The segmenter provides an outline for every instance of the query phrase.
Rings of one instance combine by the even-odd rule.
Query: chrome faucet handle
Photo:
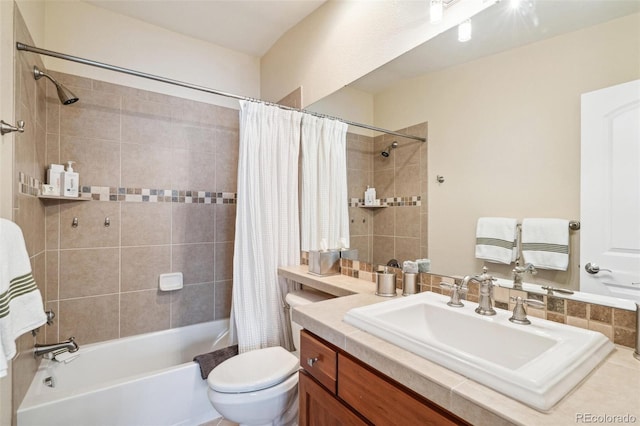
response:
[[[465,295],[467,291],[467,288],[454,283],[454,284],[447,283],[443,282],[440,282],[440,287],[444,289],[451,289],[451,298],[447,305],[453,307],[462,307],[465,305],[461,301],[461,296]]]
[[[516,303],[514,308],[512,317],[509,318],[509,322],[510,321],[517,324],[527,325],[532,323],[528,318],[525,310],[523,305],[531,306],[535,308],[545,308],[545,303],[535,299],[524,299],[520,296],[514,297],[509,298]]]

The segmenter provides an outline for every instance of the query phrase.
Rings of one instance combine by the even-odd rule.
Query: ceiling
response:
[[[509,0],[503,0],[472,17],[472,40],[462,43],[457,40],[457,27],[449,30],[350,84],[350,86],[369,93],[377,93],[384,90],[396,82],[432,72],[520,46],[601,23],[627,15],[640,12],[640,0],[522,0],[519,8],[514,9]],[[640,27],[636,36],[640,38]]]
[[[87,3],[185,35],[257,57],[263,56],[276,41],[287,31],[324,3],[327,0],[152,0],[85,0]]]
[[[472,18],[473,39],[465,43],[458,42],[456,28],[447,31],[349,85],[370,93],[380,92],[401,79],[406,79],[537,41],[634,13],[640,12],[640,0],[522,0],[518,10],[511,7],[512,0],[502,0]],[[176,32],[257,57],[262,57],[281,36],[323,4],[327,0],[84,0],[90,4]],[[392,0],[398,2],[407,0]]]

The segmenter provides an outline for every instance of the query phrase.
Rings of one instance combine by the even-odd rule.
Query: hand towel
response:
[[[476,233],[476,243],[475,254],[476,258],[487,260],[491,262],[498,263],[509,264],[515,261],[517,256],[517,219],[513,218],[489,217],[482,217],[478,219]]]
[[[522,247],[522,251],[524,262],[533,264],[537,268],[567,271],[569,256],[569,221],[563,219],[543,218],[523,219],[522,226],[522,235],[521,239]]]
[[[232,346],[226,347],[215,351],[194,357],[193,361],[199,363],[202,379],[206,381],[211,370],[224,361],[238,354],[238,345],[234,345]]]
[[[42,325],[46,322],[46,315],[43,308],[42,298],[32,274],[29,258],[21,229],[14,223],[5,219],[0,219],[0,377],[4,377],[7,373],[7,364],[16,354],[15,340],[21,335]]]

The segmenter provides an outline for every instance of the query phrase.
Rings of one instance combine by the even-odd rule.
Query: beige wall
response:
[[[304,107],[311,104],[340,89],[351,82],[489,6],[494,1],[470,0],[458,2],[449,8],[442,21],[436,25],[429,24],[427,5],[422,1],[328,1],[279,39],[261,59],[261,90],[263,99],[276,101],[301,85],[304,89]]]
[[[227,92],[256,98],[260,98],[260,64],[258,58],[166,30],[139,20],[122,16],[82,1],[67,1],[47,0],[44,40],[47,49],[85,58]],[[127,86],[238,109],[238,102],[232,99],[88,66],[46,57],[44,61],[48,69]]]
[[[476,218],[483,216],[580,218],[580,94],[640,77],[640,14],[631,16],[515,49],[403,82],[375,97],[375,125],[392,129],[427,120],[429,125],[429,251],[434,271],[445,274],[464,275],[481,270],[482,262],[473,258]],[[552,282],[578,289],[579,232],[572,232],[569,272],[541,271],[532,281]],[[490,266],[499,275],[509,277],[512,267]],[[443,184],[436,183],[436,175],[443,175],[446,180]]]

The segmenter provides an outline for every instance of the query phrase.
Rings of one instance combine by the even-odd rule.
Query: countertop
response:
[[[572,425],[589,423],[604,424],[640,424],[640,362],[633,357],[633,350],[616,344],[614,351],[575,388],[547,413],[540,412],[463,376],[347,324],[342,319],[346,312],[353,308],[383,302],[390,298],[375,296],[375,284],[342,275],[322,277],[312,275],[307,272],[307,265],[293,267],[279,268],[280,275],[310,287],[339,297],[296,308],[293,312],[293,320],[304,328],[342,349],[369,365],[457,415],[475,425],[504,425],[511,424],[534,425]]]

